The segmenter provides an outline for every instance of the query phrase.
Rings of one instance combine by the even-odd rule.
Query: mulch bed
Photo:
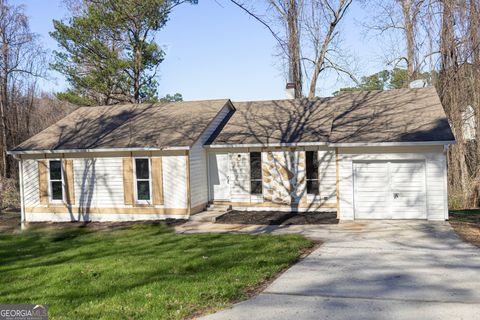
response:
[[[103,230],[114,230],[124,228],[132,225],[149,224],[176,226],[183,224],[188,220],[178,219],[168,219],[164,220],[129,221],[111,222],[31,222],[27,224],[28,228],[33,229],[44,229],[42,228],[51,229],[76,228],[85,228],[92,231]],[[2,212],[0,215],[0,233],[11,233],[20,231],[20,212]]]
[[[292,212],[270,211],[244,211],[232,210],[216,218],[216,223],[227,224],[242,224],[265,225],[297,225],[320,224],[338,224],[338,220],[335,212]]]

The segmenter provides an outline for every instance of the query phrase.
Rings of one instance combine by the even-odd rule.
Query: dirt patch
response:
[[[297,213],[274,211],[244,211],[232,210],[216,218],[216,223],[227,224],[241,224],[264,225],[297,225],[320,224],[338,224],[338,220],[335,212],[301,212]]]
[[[450,223],[455,231],[463,240],[479,247],[480,247],[480,223],[459,222],[451,221]]]
[[[451,210],[449,213],[449,221],[455,231],[463,240],[479,247],[480,247],[480,209],[470,209],[468,210]]]
[[[20,212],[18,211],[3,211],[0,215],[0,232],[12,232],[20,229]]]

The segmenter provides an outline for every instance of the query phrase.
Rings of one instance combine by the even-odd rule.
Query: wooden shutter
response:
[[[131,158],[123,158],[123,173],[124,195],[124,204],[127,205],[133,205],[134,203],[133,174],[133,159]]]
[[[48,173],[47,160],[39,160],[38,163],[38,172],[39,188],[39,192],[40,204],[45,205],[47,205],[49,196],[48,195]]]
[[[160,205],[164,204],[163,193],[163,184],[162,161],[162,157],[152,157],[151,160],[151,167],[152,185],[153,205]]]
[[[65,189],[66,195],[65,199],[67,204],[72,205],[75,203],[74,181],[73,164],[73,160],[64,160],[64,171]]]

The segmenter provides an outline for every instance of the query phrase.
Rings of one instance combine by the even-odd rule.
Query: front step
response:
[[[213,203],[209,203],[206,208],[207,211],[227,211],[232,210],[232,209],[231,205],[217,204]]]
[[[189,219],[190,221],[201,222],[215,222],[217,217],[224,214],[227,210],[217,210],[213,211],[213,210],[208,211],[208,208],[207,211],[204,211],[190,216]]]

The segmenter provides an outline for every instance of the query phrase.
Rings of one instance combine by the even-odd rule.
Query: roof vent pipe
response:
[[[428,86],[428,82],[426,80],[422,79],[416,79],[418,80],[411,81],[409,84],[409,88],[414,89],[419,88],[423,88]]]
[[[291,82],[288,82],[286,85],[286,91],[285,89],[286,99],[295,99],[295,84]]]

